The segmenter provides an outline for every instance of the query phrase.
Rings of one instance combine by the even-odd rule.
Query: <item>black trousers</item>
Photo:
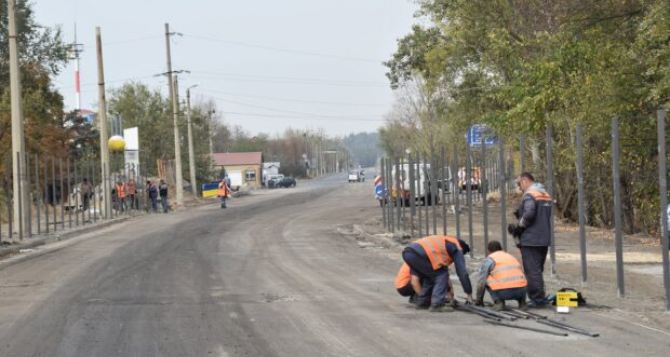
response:
[[[544,300],[546,296],[543,275],[544,267],[548,250],[548,247],[521,246],[520,250],[521,250],[522,261],[525,275],[528,282],[527,291],[529,299],[536,302]]]

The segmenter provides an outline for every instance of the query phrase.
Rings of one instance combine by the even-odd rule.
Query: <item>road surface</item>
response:
[[[0,356],[367,356],[494,355],[499,356],[666,355],[670,349],[670,335],[608,318],[601,312],[583,313],[580,318],[569,320],[602,333],[598,339],[581,336],[558,337],[486,325],[478,317],[459,312],[439,314],[413,310],[395,293],[392,282],[401,258],[358,245],[355,240],[338,233],[338,227],[351,224],[374,207],[371,183],[347,184],[344,175],[302,185],[294,191],[282,190],[232,200],[225,212],[213,204],[174,214],[143,217],[0,263]]]

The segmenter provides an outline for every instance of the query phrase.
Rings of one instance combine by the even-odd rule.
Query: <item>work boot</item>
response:
[[[492,310],[495,311],[500,311],[504,310],[505,306],[505,304],[503,300],[499,300],[495,301],[492,307]]]
[[[526,311],[528,308],[525,298],[523,298],[518,300],[518,309],[524,311]]]
[[[447,305],[443,305],[441,306],[431,306],[429,310],[431,312],[453,312],[454,310],[455,309],[451,306]]]

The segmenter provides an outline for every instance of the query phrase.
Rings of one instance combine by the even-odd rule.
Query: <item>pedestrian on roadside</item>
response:
[[[493,240],[488,243],[487,248],[487,256],[480,267],[479,276],[476,289],[476,305],[483,305],[484,291],[488,291],[494,303],[494,310],[501,311],[504,309],[506,300],[514,300],[518,302],[518,307],[522,310],[526,308],[526,292],[527,281],[519,261],[513,256],[503,250],[500,242]]]
[[[378,201],[381,208],[382,207],[384,206],[386,202],[386,198],[387,194],[386,189],[384,186],[382,177],[380,176],[376,176],[374,180],[375,188],[375,197]]]
[[[119,209],[121,212],[125,212],[126,208],[126,188],[125,184],[121,181],[117,181],[116,186],[116,190],[118,199]]]
[[[454,292],[449,280],[449,272],[448,267],[454,263],[456,271],[464,291],[467,295],[467,303],[473,303],[472,294],[472,288],[464,256],[471,248],[463,241],[451,236],[440,236],[436,235],[422,238],[408,245],[402,252],[402,258],[410,268],[411,274],[416,276],[422,280],[421,292],[417,296],[414,302],[417,308],[429,308],[433,312],[445,312],[454,310],[445,304],[447,295],[453,304],[454,300]]]
[[[80,186],[80,194],[82,205],[83,211],[87,211],[89,209],[90,205],[90,198],[92,194],[93,188],[91,184],[88,180],[87,178],[83,178],[81,183]]]
[[[225,179],[225,178],[220,181],[218,188],[217,195],[220,199],[221,203],[221,208],[224,209],[226,208],[226,202],[230,194],[230,189]]]
[[[515,212],[518,223],[508,225],[508,232],[513,235],[516,245],[520,249],[524,271],[528,282],[527,293],[530,300],[528,307],[543,307],[547,305],[548,301],[546,297],[543,275],[546,258],[551,241],[551,219],[553,202],[551,197],[546,191],[543,185],[536,182],[531,173],[524,172],[517,179],[516,184],[523,193],[521,204]]]
[[[134,179],[130,179],[126,184],[126,192],[129,209],[134,210],[138,209],[139,203],[138,205],[137,198],[137,187],[136,183]]]
[[[168,186],[166,182],[162,179],[161,178],[160,183],[158,189],[161,200],[162,210],[163,208],[163,213],[168,213],[169,209],[168,194]]]
[[[149,202],[147,202],[147,208],[148,210],[150,206],[150,208],[153,213],[157,213],[158,212],[157,205],[158,193],[158,189],[154,183],[152,181],[148,180],[146,183]]]

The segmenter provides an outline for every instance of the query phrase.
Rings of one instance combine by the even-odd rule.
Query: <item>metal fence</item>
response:
[[[109,176],[102,176],[101,162],[97,157],[85,158],[61,157],[44,154],[28,154],[21,158],[17,152],[16,159],[25,166],[25,203],[21,199],[17,220],[14,216],[12,181],[11,170],[6,170],[0,188],[0,240],[5,244],[19,241],[37,235],[50,234],[126,215],[134,215],[149,211],[151,207],[146,188],[147,177],[139,174],[143,171],[131,164],[112,164]],[[111,195],[111,210],[105,211],[104,185],[108,185]],[[11,161],[8,157],[4,167],[11,167]]]
[[[498,136],[496,145],[471,145],[465,142],[455,143],[450,147],[433,148],[426,153],[413,153],[408,150],[400,157],[387,157],[380,160],[380,174],[387,193],[380,206],[383,225],[390,232],[402,232],[417,237],[433,234],[447,234],[455,236],[468,242],[471,248],[471,256],[484,255],[491,235],[491,229],[499,229],[499,237],[504,249],[508,248],[507,220],[509,194],[516,189],[515,177],[526,170],[526,137],[522,135],[514,138]],[[667,189],[666,111],[660,110],[657,115],[658,168],[660,204],[659,221],[662,244],[663,279],[666,298],[666,309],[670,310],[670,269],[667,208],[668,204]],[[618,118],[613,118],[611,124],[612,179],[611,188],[613,194],[614,240],[617,292],[620,297],[625,296],[623,237],[620,168],[620,150],[619,123]],[[576,124],[574,142],[578,216],[578,247],[580,255],[581,281],[586,284],[588,276],[586,225],[586,197],[585,192],[583,126]],[[545,142],[546,164],[545,187],[554,198],[555,182],[553,143],[553,130],[547,126]],[[481,210],[483,246],[476,246],[473,236],[475,232],[473,213],[475,206]],[[556,275],[556,247],[554,235],[554,216],[551,217],[551,242],[549,253],[551,273]],[[499,222],[491,221],[491,214],[498,210]],[[488,200],[493,196],[498,196],[492,203]]]

